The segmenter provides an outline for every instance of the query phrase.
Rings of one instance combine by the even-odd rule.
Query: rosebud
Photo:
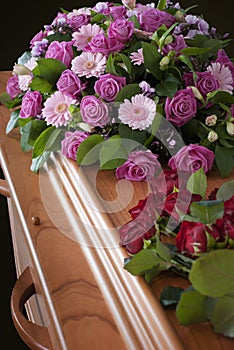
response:
[[[164,45],[167,45],[172,43],[173,41],[173,36],[172,35],[168,35],[165,39],[164,41]]]
[[[205,121],[205,124],[209,126],[214,126],[216,124],[217,120],[217,116],[214,114],[209,116],[208,116]]]
[[[234,136],[234,123],[230,121],[227,121],[226,124],[226,128],[227,132],[230,136]]]
[[[160,65],[160,69],[162,70],[166,70],[168,66],[168,65],[170,62],[170,60],[168,56],[166,56],[162,58],[159,64]]]
[[[184,13],[180,10],[177,10],[174,16],[178,21],[184,21],[185,17]]]
[[[15,64],[13,68],[13,74],[20,75],[28,75],[32,73],[30,69],[23,65],[19,64]]]
[[[130,9],[134,9],[136,5],[136,0],[122,0],[122,4]]]
[[[199,100],[203,100],[203,97],[198,89],[194,86],[189,86],[186,88],[191,88],[195,97]]]
[[[211,142],[211,143],[216,141],[219,137],[217,133],[215,131],[211,130],[209,133],[207,139],[208,137],[209,142]]]

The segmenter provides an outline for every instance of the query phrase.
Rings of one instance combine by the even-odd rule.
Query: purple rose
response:
[[[42,96],[39,91],[27,91],[22,100],[22,103],[20,113],[20,117],[23,118],[35,117],[39,115],[41,113],[42,107]]]
[[[73,49],[72,46],[72,42],[63,42],[53,41],[49,46],[46,53],[45,57],[47,58],[51,58],[56,59],[62,62],[66,66],[68,67],[71,63],[71,62],[74,57]]]
[[[169,98],[169,96],[166,100],[165,107],[166,119],[171,122],[172,122],[172,124],[178,127],[182,126],[195,116],[195,115],[197,111],[197,106],[196,99],[193,92],[191,88],[186,88],[188,89],[184,89],[177,91],[173,98]]]
[[[122,87],[126,85],[126,78],[124,77],[115,76],[115,75],[108,73],[109,74],[101,75],[99,79],[99,80],[96,81],[94,85],[94,89],[95,91],[100,97],[109,102],[114,100],[116,96],[121,89]]]
[[[123,43],[125,43],[130,40],[133,34],[134,28],[134,23],[125,19],[117,19],[117,20],[111,23],[108,29],[108,36],[111,38],[115,38],[119,41]]]
[[[171,169],[179,171],[188,171],[195,172],[201,168],[202,168],[206,174],[212,168],[215,156],[214,152],[203,146],[195,144],[190,144],[190,145],[182,147],[175,155],[171,157],[168,163]]]
[[[164,55],[166,55],[171,51],[175,51],[177,55],[179,54],[180,50],[181,50],[187,47],[187,46],[184,39],[183,35],[174,35],[172,43],[165,45],[162,50]]]
[[[82,88],[83,88],[82,83],[78,76],[73,72],[71,70],[67,69],[68,70],[63,71],[58,81],[57,82],[57,88],[66,95],[71,97],[75,99],[77,99],[81,96]]]
[[[113,6],[112,4],[108,4],[107,2],[108,7],[102,12],[106,15],[111,16],[111,17],[113,20],[120,19],[126,17],[126,13],[127,11],[125,7],[123,6]]]
[[[86,51],[90,51],[94,53],[95,53],[99,52],[103,54],[107,57],[112,53],[121,51],[124,47],[124,44],[119,41],[115,38],[111,38],[107,37],[103,34],[96,34],[92,39],[89,44],[83,49]]]
[[[153,32],[158,29],[161,25],[164,25],[169,28],[169,27],[175,23],[175,18],[170,14],[164,11],[158,10],[159,9],[150,8],[139,15],[139,21],[142,29],[148,32]]]
[[[80,27],[89,23],[90,21],[90,16],[83,14],[75,15],[72,13],[71,12],[68,16],[68,22],[71,27],[71,28],[73,32],[77,31]]]
[[[88,134],[77,130],[73,132],[68,131],[65,133],[65,137],[62,141],[61,143],[62,149],[61,147],[62,154],[66,156],[68,158],[72,158],[70,159],[76,160],[76,156],[77,150],[80,145],[88,136]]]
[[[117,179],[122,179],[124,178],[128,180],[137,181],[147,181],[153,178],[158,170],[161,166],[157,159],[159,157],[153,154],[150,150],[144,151],[135,151],[129,154],[128,158],[126,162],[116,169],[116,173]]]
[[[214,77],[214,75],[207,71],[203,72],[197,72],[197,79],[195,83],[195,85],[203,97],[206,97],[208,93],[218,89],[219,88],[219,84],[218,80]]]
[[[21,88],[20,90],[19,84],[18,75],[14,75],[8,79],[6,87],[6,91],[12,99],[16,98],[21,92],[22,94]]]
[[[80,107],[80,111],[83,121],[93,126],[98,126],[102,127],[106,125],[110,120],[108,108],[106,104],[102,102],[102,100],[92,95],[88,95],[84,97],[83,97],[81,101]]]

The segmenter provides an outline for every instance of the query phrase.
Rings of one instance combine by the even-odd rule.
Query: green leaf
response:
[[[29,144],[33,146],[36,140],[43,131],[48,127],[45,121],[43,120],[32,120],[30,130],[28,141]]]
[[[228,296],[223,296],[225,297],[218,298],[214,304],[214,306],[212,314],[210,318],[210,320],[216,332],[221,333],[226,336],[234,338],[234,297]]]
[[[5,107],[10,100],[11,102],[11,99],[9,95],[5,92],[4,92],[0,94],[0,104],[5,105]]]
[[[133,140],[137,143],[139,143],[143,144],[146,139],[147,136],[145,131],[135,130],[132,129],[127,125],[120,123],[118,127],[119,134],[121,138],[123,138]]]
[[[234,295],[234,250],[222,249],[214,250],[202,256],[195,260],[192,266],[191,270],[189,274],[189,279],[195,289],[202,294],[209,296],[214,298],[219,297],[226,295]]]
[[[135,255],[131,258],[131,260],[124,265],[124,269],[125,269],[133,275],[142,275],[151,269],[159,264],[163,263],[163,260],[158,256],[156,252],[150,249],[145,249],[140,251]]]
[[[128,153],[125,147],[124,148],[123,140],[119,137],[113,137],[102,143],[102,146],[100,152],[100,168],[103,169],[116,169],[116,168],[124,163],[128,157]]]
[[[36,158],[43,153],[46,147],[46,145],[48,141],[52,134],[53,134],[54,130],[56,130],[54,126],[50,126],[42,132],[36,140],[34,144],[33,154],[33,158]]]
[[[124,102],[125,99],[129,99],[130,100],[132,96],[137,95],[135,94],[140,94],[141,90],[140,89],[139,84],[129,84],[125,86],[120,90],[115,99],[115,102]]]
[[[166,5],[166,0],[159,0],[158,2],[157,9],[161,10],[161,11],[165,9]]]
[[[20,145],[23,152],[26,152],[32,149],[32,145],[30,145],[28,141],[29,139],[30,132],[32,124],[32,121],[30,121],[22,127],[20,128],[21,136]]]
[[[169,249],[166,245],[162,243],[158,237],[157,236],[156,245],[156,250],[158,255],[165,261],[170,262],[172,257],[171,258],[171,254]]]
[[[201,223],[206,224],[211,224],[216,222],[216,220],[222,217],[224,212],[224,205],[223,201],[215,200],[208,200],[210,201],[193,202],[190,206],[190,210],[191,216],[196,217],[194,218],[199,218]]]
[[[213,48],[211,48],[207,47],[209,48],[192,47],[187,47],[183,49],[180,52],[181,54],[186,55],[199,55],[207,52]]]
[[[191,175],[188,180],[187,184],[187,188],[190,193],[199,194],[201,195],[203,199],[205,198],[207,187],[207,178],[202,167],[200,169]]]
[[[103,137],[101,135],[95,134],[88,137],[79,145],[76,156],[76,160],[77,164],[82,165],[89,165],[95,163],[99,158],[100,146],[97,146],[104,141]]]
[[[207,101],[210,101],[214,103],[229,103],[234,104],[234,96],[232,95],[228,92],[227,91],[215,90],[216,91],[209,92],[207,95]]]
[[[207,318],[205,310],[204,305],[205,296],[201,294],[197,291],[192,289],[193,288],[188,288],[187,290],[181,293],[181,297],[176,309],[176,315],[178,319],[180,324],[185,325],[191,324],[194,323],[198,323],[207,321]]]
[[[184,290],[182,288],[178,287],[170,286],[166,286],[168,287],[164,287],[161,293],[160,298],[160,302],[164,308],[173,307],[175,307],[178,303],[180,299],[181,295],[181,294]]]
[[[18,110],[16,110],[11,113],[10,118],[7,124],[6,129],[6,134],[9,134],[13,129],[18,127],[19,125],[18,121],[19,119],[19,113],[20,111]]]
[[[162,72],[159,67],[159,63],[162,57],[160,53],[158,51],[156,46],[152,44],[146,42],[142,42],[143,53],[144,59],[144,63],[145,67],[149,70],[156,79],[161,80],[163,75]]]
[[[115,63],[114,56],[110,54],[107,60],[106,67],[106,73],[112,73],[110,74],[118,75],[118,73],[115,67]]]
[[[36,91],[37,90],[41,92],[42,93],[50,93],[52,90],[52,85],[45,79],[41,77],[35,76],[30,84],[30,87],[31,89]]]
[[[174,77],[173,76],[169,76],[160,83],[155,86],[157,87],[155,87],[157,95],[161,96],[165,96],[170,97],[172,98],[175,94],[177,90],[179,85],[179,81]]]
[[[222,177],[224,178],[230,175],[234,167],[234,146],[232,149],[228,149],[222,146],[220,146],[217,142],[215,149],[215,161],[220,172]]]
[[[32,158],[32,163],[30,169],[32,172],[37,173],[38,171],[41,167],[48,159],[50,157],[50,153],[52,152],[44,152],[44,153],[33,159]]]
[[[219,188],[217,192],[216,197],[218,200],[222,200],[224,201],[230,199],[234,194],[234,180],[230,180],[222,184],[220,188]]]
[[[39,69],[39,73],[40,77],[41,78],[47,81],[53,86],[54,86],[64,70],[67,68],[61,61],[51,58],[43,58],[37,61],[38,68],[37,66],[36,69]]]

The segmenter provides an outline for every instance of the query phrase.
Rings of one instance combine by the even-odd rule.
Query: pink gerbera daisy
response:
[[[124,100],[124,103],[121,104],[118,112],[118,116],[121,121],[125,124],[129,125],[133,129],[144,130],[151,125],[156,113],[156,103],[150,98],[142,94],[138,94],[131,98],[131,102],[127,99]]]
[[[232,94],[233,88],[233,81],[232,74],[229,68],[221,63],[219,62],[213,62],[212,64],[207,67],[207,71],[209,71],[217,80],[219,84],[219,89],[225,91],[230,92],[228,93]]]
[[[143,49],[141,48],[136,51],[137,52],[132,52],[130,55],[131,62],[135,65],[142,65],[140,64],[144,63]]]
[[[52,125],[56,127],[63,126],[67,125],[68,123],[72,118],[72,116],[69,110],[70,105],[76,103],[76,100],[66,95],[64,95],[61,91],[57,91],[49,97],[45,102],[44,104],[44,108],[42,110],[42,114],[47,123],[47,125]]]
[[[84,25],[77,30],[79,31],[74,32],[72,35],[72,36],[75,40],[74,41],[74,46],[76,46],[78,50],[82,50],[85,48],[95,35],[100,34],[104,34],[104,30],[96,24],[86,24],[88,25]]]
[[[80,77],[84,76],[87,78],[94,76],[94,77],[98,77],[105,72],[106,64],[106,57],[101,53],[100,53],[83,52],[82,54],[76,57],[72,60],[72,65],[71,70]]]

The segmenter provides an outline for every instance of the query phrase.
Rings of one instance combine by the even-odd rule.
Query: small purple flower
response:
[[[145,30],[147,32],[153,32],[158,29],[161,25],[164,25],[169,28],[170,26],[174,24],[176,20],[175,19],[171,14],[167,13],[167,12],[152,8],[149,8],[141,14],[139,16],[139,20],[141,27],[141,29]]]
[[[83,88],[82,83],[78,76],[72,71],[68,69],[64,71],[63,71],[58,81],[57,82],[57,88],[66,95],[71,97],[75,99],[77,99],[81,96],[82,88]]]
[[[96,81],[94,85],[94,89],[95,91],[100,97],[109,102],[114,101],[115,98],[118,93],[126,84],[126,79],[127,78],[118,76],[108,73],[109,74],[101,75],[99,79],[99,80]]]
[[[195,144],[191,144],[187,146],[183,146],[175,155],[171,157],[168,163],[172,170],[183,171],[188,171],[195,172],[201,168],[202,168],[206,174],[212,168],[215,156],[214,152],[203,146]]]
[[[174,126],[180,127],[182,126],[195,116],[197,111],[197,106],[196,99],[193,92],[191,88],[187,88],[187,89],[178,90],[172,99],[168,97],[166,100],[165,107],[166,119],[171,122]]]
[[[22,91],[19,86],[19,84],[18,75],[13,75],[8,79],[6,87],[6,91],[12,99],[16,98]]]
[[[163,54],[166,55],[171,51],[176,51],[174,52],[178,55],[181,50],[187,47],[187,46],[184,39],[183,35],[174,35],[172,43],[165,45],[162,50]]]
[[[39,42],[43,40],[45,37],[46,35],[42,30],[39,32],[31,39],[30,44],[30,48],[32,48],[34,46],[35,42]]]
[[[40,114],[42,110],[42,96],[39,91],[27,91],[22,100],[22,103],[20,113],[20,117],[23,118],[35,117],[39,115],[41,115]]]
[[[31,51],[32,57],[42,57],[44,56],[49,44],[49,41],[45,38],[40,41],[35,41]]]
[[[98,52],[103,54],[107,57],[112,53],[121,51],[124,47],[125,45],[121,42],[119,41],[115,38],[111,38],[107,37],[103,34],[97,34],[97,35],[93,37],[89,44],[84,48],[84,51],[88,51],[94,53],[98,53]]]
[[[46,53],[45,57],[47,58],[51,58],[56,59],[62,62],[65,66],[69,67],[73,58],[74,58],[74,55],[72,47],[72,42],[63,42],[53,41],[49,46]]]
[[[81,101],[80,107],[80,111],[83,121],[88,124],[94,126],[98,126],[102,127],[109,123],[110,121],[109,113],[107,105],[100,99],[92,95],[88,95],[84,97],[83,97]]]
[[[62,154],[71,159],[76,160],[76,154],[78,149],[80,145],[88,136],[88,134],[77,130],[73,132],[69,131],[68,130],[65,134],[65,138],[62,140],[61,145],[62,149],[61,147]]]
[[[157,159],[158,156],[154,154],[149,150],[144,151],[140,150],[136,151],[130,153],[126,162],[122,165],[116,169],[116,173],[117,179],[124,179],[135,181],[148,181],[154,178],[155,174],[156,174],[157,170],[161,168],[161,166]]]
[[[118,19],[113,22],[110,25],[108,29],[108,36],[111,38],[115,38],[119,41],[123,43],[125,43],[130,40],[133,34],[134,28],[134,23],[125,19]]]

